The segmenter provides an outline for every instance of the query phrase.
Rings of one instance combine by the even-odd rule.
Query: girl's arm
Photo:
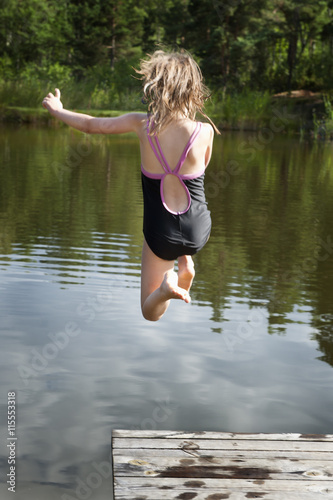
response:
[[[204,125],[208,131],[209,136],[208,137],[208,145],[206,150],[205,159],[205,167],[207,167],[210,161],[212,153],[213,142],[214,136],[214,130],[212,126],[210,124],[206,123]]]
[[[55,95],[49,93],[44,99],[42,104],[55,118],[59,119],[68,125],[81,131],[86,133],[97,134],[118,134],[130,132],[137,132],[140,126],[146,118],[146,115],[141,113],[130,113],[114,118],[96,118],[86,114],[78,113],[63,109],[63,105],[60,99],[60,90],[55,88]]]

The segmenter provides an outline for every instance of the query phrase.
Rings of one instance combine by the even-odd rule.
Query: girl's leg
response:
[[[142,313],[146,320],[155,321],[160,319],[168,308],[171,298],[181,299],[186,302],[190,302],[190,298],[187,290],[178,286],[178,279],[177,275],[174,271],[174,261],[168,261],[158,258],[151,250],[144,239],[142,254],[141,283],[141,303]]]
[[[186,255],[178,258],[178,286],[188,291],[190,290],[193,281],[194,275],[195,277],[194,263],[191,256]]]

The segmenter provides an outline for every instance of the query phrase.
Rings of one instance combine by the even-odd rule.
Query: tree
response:
[[[144,8],[139,8],[134,0],[128,0],[124,2],[96,0],[86,0],[82,2],[78,0],[69,0],[69,15],[73,29],[70,44],[72,48],[72,62],[78,76],[83,77],[85,68],[108,63],[113,69],[117,58],[130,57],[135,53],[135,48],[142,44],[143,21],[145,14]]]
[[[200,57],[204,71],[214,84],[226,90],[228,86],[241,87],[250,81],[253,69],[253,62],[256,55],[256,46],[262,38],[260,13],[266,4],[266,0],[255,0],[248,2],[241,0],[231,0],[227,1],[217,0],[212,1],[191,0],[188,8],[189,12],[188,32],[187,41],[188,45]]]
[[[0,56],[9,58],[15,72],[20,72],[24,68],[26,64],[33,62],[38,65],[43,64],[44,60],[57,61],[61,59],[66,51],[66,43],[68,35],[68,26],[66,14],[66,0],[58,0],[57,2],[42,0],[28,0],[24,1],[16,0],[3,0],[1,5],[0,28]]]
[[[327,0],[319,0],[315,2],[311,0],[272,0],[271,5],[271,9],[276,27],[278,28],[279,36],[287,41],[287,55],[286,60],[288,72],[286,85],[289,90],[291,89],[295,80],[295,75],[306,49],[310,44],[319,39],[321,33],[330,20],[328,16],[328,4]]]

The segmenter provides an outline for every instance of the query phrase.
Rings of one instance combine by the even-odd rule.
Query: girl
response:
[[[149,114],[130,113],[114,118],[97,118],[63,109],[59,89],[55,89],[55,96],[51,92],[43,99],[43,106],[54,116],[72,127],[86,133],[117,134],[135,132],[140,141],[142,182],[144,205],[144,221],[143,225],[144,239],[142,254],[141,285],[141,306],[144,319],[158,321],[165,312],[172,298],[190,302],[189,292],[194,276],[194,264],[191,256],[204,246],[210,235],[211,221],[204,194],[204,174],[211,157],[214,130],[219,133],[215,126],[203,111],[204,102],[207,97],[207,90],[202,81],[201,70],[188,53],[169,53],[159,50],[142,62],[138,73],[142,75],[144,96],[148,103]],[[211,124],[194,121],[196,112],[200,112]],[[174,263],[178,258],[178,276],[174,270]]]

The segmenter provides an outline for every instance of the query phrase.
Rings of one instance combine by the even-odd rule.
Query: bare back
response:
[[[161,133],[158,137],[160,145],[171,169],[176,165],[183,152],[184,148],[195,128],[196,122],[189,120],[182,120],[178,122],[171,122]],[[201,171],[208,165],[211,155],[213,136],[213,130],[210,124],[203,124],[202,130],[191,150],[181,170],[181,174],[194,174]],[[163,169],[158,161],[151,148],[147,135],[147,123],[143,122],[138,133],[140,141],[141,161],[146,171],[153,173],[163,173]]]
[[[197,126],[197,122],[187,119],[175,122],[171,122],[158,136],[158,141],[166,161],[171,171],[173,171],[183,153],[185,146],[188,142]],[[179,172],[183,175],[195,175],[203,172],[208,164],[211,156],[213,136],[213,128],[208,124],[201,124],[201,129],[182,166]],[[170,173],[165,176],[163,183],[163,196],[168,207],[175,212],[180,212],[186,209],[188,198],[179,177]],[[152,148],[147,133],[147,123],[144,123],[138,134],[140,139],[141,159],[142,166],[147,173],[154,174],[165,174],[164,170]]]

